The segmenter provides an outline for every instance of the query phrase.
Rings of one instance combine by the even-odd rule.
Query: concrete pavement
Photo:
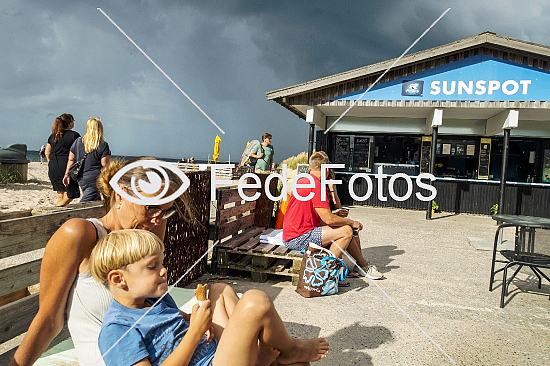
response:
[[[435,220],[426,221],[424,212],[368,207],[353,207],[349,216],[363,223],[364,229],[360,234],[364,256],[386,275],[387,279],[374,282],[363,279],[351,279],[351,287],[343,289],[339,294],[321,298],[306,299],[297,294],[289,282],[270,281],[260,284],[236,277],[228,280],[240,293],[252,288],[262,289],[271,296],[290,333],[297,337],[326,337],[330,341],[331,350],[327,359],[319,361],[314,365],[453,365],[451,359],[460,365],[550,365],[550,284],[544,282],[541,290],[537,289],[536,278],[529,270],[522,270],[511,285],[505,308],[499,309],[502,274],[497,275],[494,292],[488,292],[491,255],[491,251],[477,250],[470,244],[468,238],[493,238],[496,228],[495,222],[488,216],[435,214]],[[542,233],[539,237],[550,248],[550,236]],[[504,240],[513,240],[513,228],[504,233]],[[396,304],[407,314],[400,311]],[[421,328],[417,328],[411,319]]]

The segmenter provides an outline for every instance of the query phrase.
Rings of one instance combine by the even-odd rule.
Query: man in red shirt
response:
[[[328,195],[322,201],[321,196],[322,188],[321,184],[322,164],[328,164],[328,158],[325,152],[316,152],[310,157],[309,166],[311,180],[304,177],[299,179],[290,199],[284,219],[283,226],[283,240],[289,248],[297,250],[306,250],[310,242],[326,247],[330,245],[330,250],[340,259],[343,254],[340,248],[349,252],[366,273],[368,278],[379,279],[384,276],[373,265],[369,265],[362,254],[358,236],[354,236],[354,231],[359,232],[363,228],[360,222],[336,215],[331,212]],[[299,187],[306,184],[310,186]]]

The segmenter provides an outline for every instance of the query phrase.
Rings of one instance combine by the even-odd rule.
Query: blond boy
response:
[[[225,284],[215,284],[210,287],[208,298],[201,306],[195,305],[191,315],[180,312],[172,298],[167,294],[166,269],[162,263],[164,246],[157,236],[148,231],[133,229],[112,232],[98,242],[91,254],[90,263],[93,276],[110,289],[114,299],[104,318],[98,344],[106,365],[132,365],[237,366],[254,365],[258,366],[279,365],[308,366],[311,362],[327,357],[329,343],[324,338],[299,339],[291,337],[286,330],[269,297],[260,290],[249,290],[239,299],[233,289]]]
[[[191,316],[180,311],[172,298],[167,292],[166,269],[163,265],[164,253],[164,245],[156,235],[148,231],[132,229],[126,230],[114,231],[98,242],[91,254],[91,270],[95,279],[105,285],[113,295],[114,299],[105,316],[99,338],[99,347],[106,365],[155,365],[172,361],[176,364],[209,365],[215,354],[217,341],[210,336],[206,339],[203,335],[210,329],[212,320],[209,303]]]

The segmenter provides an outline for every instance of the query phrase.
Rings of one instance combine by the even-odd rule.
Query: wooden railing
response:
[[[26,216],[24,217],[4,219],[0,216],[0,271],[0,297],[7,298],[14,293],[24,293],[27,288],[38,283],[42,258],[41,254],[32,256],[32,252],[45,247],[47,242],[54,232],[66,221],[71,218],[86,218],[103,216],[104,210],[100,203],[82,205],[73,205],[55,212],[36,216],[27,216],[31,213],[12,214],[8,216]],[[26,332],[31,322],[38,310],[38,294],[34,294],[0,306],[0,344],[10,341],[7,351],[0,355],[0,366],[8,364],[21,340],[14,341],[13,339]],[[66,326],[49,346],[53,346],[68,337]],[[28,257],[35,259],[21,259],[23,253],[28,253]]]

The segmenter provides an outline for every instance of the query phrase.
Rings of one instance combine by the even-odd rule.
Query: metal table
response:
[[[492,218],[501,223],[498,227],[495,236],[491,268],[491,273],[489,291],[493,290],[494,275],[503,270],[503,278],[500,308],[504,308],[504,299],[508,294],[508,286],[523,266],[528,266],[538,278],[538,288],[541,289],[541,282],[543,277],[550,282],[550,278],[538,268],[550,268],[550,256],[545,254],[536,253],[535,248],[535,233],[536,229],[543,229],[550,230],[550,219],[546,218],[517,215],[493,215]],[[514,251],[506,250],[500,252],[507,260],[497,260],[496,256],[499,234],[502,229],[508,227],[516,227]],[[518,265],[518,267],[511,277],[507,280],[507,269],[514,265]],[[495,271],[495,262],[505,263],[505,266]]]

